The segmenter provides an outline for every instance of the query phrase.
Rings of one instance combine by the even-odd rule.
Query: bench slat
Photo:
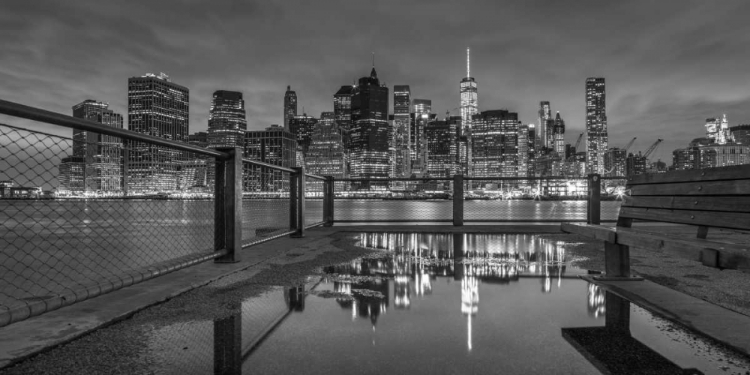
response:
[[[634,207],[621,207],[619,215],[621,217],[662,222],[675,223],[694,225],[745,230],[750,230],[750,213],[720,212],[685,210],[654,209]]]
[[[746,180],[740,180],[729,183],[722,181],[692,182],[668,184],[655,184],[628,186],[631,196],[700,196],[704,195],[709,196],[734,195],[747,196],[750,191],[750,179]]]
[[[732,197],[699,196],[693,197],[680,196],[676,197],[657,196],[623,196],[624,201],[621,207],[641,207],[671,209],[731,212],[739,212],[750,213],[750,196]]]
[[[699,182],[721,180],[746,179],[750,179],[750,165],[742,165],[738,166],[732,166],[697,170],[675,171],[671,171],[668,173],[644,174],[633,176],[628,179],[628,185],[652,184],[656,184],[680,182]]]
[[[719,254],[718,266],[722,268],[745,270],[750,270],[750,245],[725,244],[707,240],[697,239],[685,240],[656,234],[646,233],[645,232],[628,228],[617,228],[617,243],[628,246],[663,252],[675,256],[690,260],[701,261],[701,254],[704,249],[708,248],[718,250]]]

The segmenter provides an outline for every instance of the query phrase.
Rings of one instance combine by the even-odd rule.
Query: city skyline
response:
[[[392,89],[395,84],[410,85],[413,98],[432,99],[434,112],[441,116],[459,105],[458,85],[465,72],[465,47],[472,47],[472,73],[480,87],[480,111],[502,109],[517,112],[524,124],[535,123],[538,102],[548,100],[566,121],[566,143],[572,143],[585,126],[585,78],[606,77],[609,147],[621,147],[636,135],[638,139],[632,150],[643,151],[658,138],[666,139],[654,157],[668,162],[672,150],[684,147],[694,138],[703,136],[705,119],[728,114],[730,126],[750,123],[743,46],[749,27],[740,22],[746,3],[661,2],[644,7],[581,2],[574,6],[545,2],[506,7],[501,4],[464,5],[462,12],[448,4],[430,3],[430,7],[406,3],[403,15],[419,11],[424,17],[412,17],[404,25],[380,29],[379,24],[400,25],[395,21],[405,16],[393,14],[386,5],[367,10],[373,13],[356,31],[343,25],[310,28],[300,17],[313,19],[329,15],[330,4],[238,4],[222,8],[196,4],[176,17],[161,17],[171,5],[134,3],[130,6],[80,2],[68,4],[9,1],[0,19],[7,53],[0,57],[0,74],[4,83],[0,97],[65,114],[71,105],[90,98],[107,102],[116,113],[127,113],[126,78],[149,72],[165,72],[191,91],[190,133],[207,130],[212,91],[231,90],[243,92],[247,106],[248,130],[258,130],[283,121],[279,103],[288,84],[295,88],[301,106],[314,116],[332,109],[331,98],[338,88],[366,74],[374,50],[379,77]],[[495,6],[508,16],[505,23],[487,22]],[[228,37],[237,34],[263,35],[240,44]],[[441,28],[427,27],[433,18],[452,14]],[[281,18],[288,26],[284,32],[274,27]],[[356,9],[342,9],[343,19]],[[38,22],[23,22],[33,15]],[[3,117],[0,122],[18,123]]]

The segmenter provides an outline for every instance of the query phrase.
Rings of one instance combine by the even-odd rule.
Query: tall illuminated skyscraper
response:
[[[121,144],[118,138],[88,131],[78,130],[73,130],[73,154],[67,158],[64,158],[60,166],[60,172],[61,189],[73,191],[119,191],[121,187],[121,172],[120,168]],[[123,116],[108,109],[108,103],[99,102],[92,100],[86,100],[72,107],[74,117],[96,122],[106,126],[123,129]]]
[[[474,176],[479,177],[517,177],[518,169],[518,147],[519,125],[517,113],[509,112],[505,110],[490,110],[473,116],[472,141]]]
[[[413,105],[414,121],[410,123],[411,131],[411,137],[410,141],[414,152],[412,155],[412,165],[413,169],[422,168],[426,167],[426,147],[425,128],[428,122],[433,118],[433,114],[431,112],[431,100],[425,99],[413,99]]]
[[[284,125],[285,129],[289,130],[289,121],[297,115],[297,97],[296,92],[291,90],[289,85],[286,90],[284,98]]]
[[[461,80],[460,87],[461,103],[460,107],[462,120],[462,125],[464,129],[472,129],[472,116],[478,113],[478,95],[477,84],[474,78],[470,74],[470,49],[467,48],[467,76]]]
[[[244,134],[247,129],[244,101],[241,92],[219,90],[214,92],[213,99],[209,114],[208,129],[208,139],[209,147],[213,148],[224,147],[244,146]]]
[[[553,138],[554,150],[560,158],[565,159],[565,145],[564,141],[565,127],[565,122],[561,117],[559,112],[557,112],[554,122],[553,131]]]
[[[540,108],[538,112],[538,121],[539,125],[538,129],[542,142],[542,147],[546,148],[548,151],[554,149],[554,136],[553,134],[554,122],[552,118],[550,102],[548,101],[540,101]]]
[[[388,104],[388,88],[380,84],[377,74],[373,65],[370,77],[361,77],[353,91],[351,103],[352,126],[350,134],[350,165],[352,178],[387,178],[389,173],[389,149]],[[354,188],[369,189],[376,186],[384,189],[388,183],[366,183],[355,184]]]
[[[392,144],[393,154],[391,157],[393,164],[392,168],[393,172],[393,177],[410,177],[411,155],[412,150],[410,140],[411,139],[410,112],[411,95],[409,85],[396,85],[394,88],[394,111]]]
[[[150,73],[140,77],[128,78],[128,116],[129,130],[180,142],[188,143],[189,123],[189,90],[185,87],[171,82],[166,74],[155,75]],[[183,152],[169,148],[140,142],[131,142],[128,170],[128,189],[132,192],[148,192],[173,191],[178,189],[178,175],[182,167]]]
[[[607,118],[606,113],[605,78],[600,78],[591,77],[586,79],[586,122],[587,148],[586,159],[587,173],[605,174],[604,155],[608,148]]]

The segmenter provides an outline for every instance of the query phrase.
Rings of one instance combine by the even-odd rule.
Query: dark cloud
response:
[[[59,1],[5,0],[0,18],[0,98],[68,114],[72,105],[88,98],[106,101],[117,111],[126,114],[126,78],[150,72],[166,72],[178,83],[191,89],[191,132],[205,130],[212,91],[219,89],[241,90],[246,96],[249,128],[259,129],[282,120],[282,94],[288,84],[297,91],[300,105],[312,116],[332,109],[332,96],[338,87],[369,73],[371,52],[376,52],[377,73],[389,85],[410,84],[414,97],[432,99],[435,111],[442,114],[459,106],[458,83],[465,74],[465,46],[472,47],[472,75],[478,80],[480,110],[506,108],[518,112],[524,122],[535,122],[538,102],[547,99],[566,119],[570,143],[584,129],[584,80],[590,76],[606,76],[611,145],[623,145],[634,136],[639,137],[634,149],[644,149],[658,137],[667,139],[656,156],[668,160],[671,150],[702,134],[705,118],[727,113],[731,124],[750,123],[747,64],[749,54],[750,26],[744,19],[750,8],[746,1],[642,1],[612,2],[590,1],[376,1]]]

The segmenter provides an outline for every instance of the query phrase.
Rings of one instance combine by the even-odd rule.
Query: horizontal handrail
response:
[[[319,180],[323,180],[323,182],[326,178],[323,176],[312,174],[307,174],[306,172],[305,176],[311,178]]]
[[[433,181],[452,181],[452,178],[438,177],[425,177],[421,178],[355,178],[337,179],[334,180],[338,182],[340,181],[347,182],[356,182],[379,181],[387,182],[390,181],[414,181],[416,182],[428,180]]]
[[[267,168],[285,172],[293,173],[297,172],[293,169],[285,167],[267,163],[247,158],[242,158],[243,163],[246,163]]]
[[[531,181],[558,180],[567,180],[565,181],[574,180],[580,180],[585,181],[588,179],[584,177],[470,177],[464,176],[464,181],[518,181],[527,180]]]
[[[153,144],[214,157],[223,160],[229,159],[230,155],[226,153],[185,143],[174,141],[129,130],[106,126],[96,122],[77,118],[0,99],[0,113],[7,115],[56,125],[79,130],[89,131],[101,134],[118,137],[123,139]]]

